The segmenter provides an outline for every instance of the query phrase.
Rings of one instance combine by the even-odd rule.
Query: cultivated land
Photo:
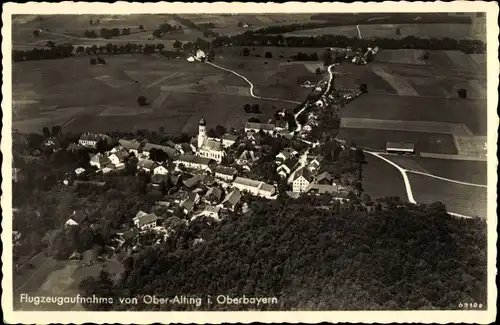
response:
[[[368,154],[366,154],[366,159],[367,163],[363,168],[363,188],[367,194],[374,198],[388,196],[397,196],[406,201],[408,199],[407,196],[402,176],[396,168],[378,158]]]
[[[436,201],[440,201],[446,205],[448,211],[469,216],[477,216],[483,219],[487,217],[487,188],[459,184],[437,179],[422,175],[408,173],[408,177],[410,181],[414,196],[417,202],[422,203],[431,203]]]
[[[88,57],[75,57],[67,59],[24,62],[13,64],[13,99],[14,103],[13,128],[23,132],[39,132],[44,126],[63,125],[74,132],[93,131],[130,130],[136,128],[146,128],[157,129],[162,125],[167,133],[190,132],[197,132],[197,122],[202,115],[206,117],[208,123],[215,125],[220,124],[229,127],[241,127],[251,115],[245,114],[243,108],[245,104],[259,104],[262,112],[258,117],[265,120],[274,114],[274,107],[294,107],[293,104],[251,98],[248,89],[248,84],[238,77],[232,74],[201,63],[190,63],[183,59],[168,60],[160,56],[126,55],[106,56],[107,65],[97,66],[90,66]],[[151,103],[149,106],[141,107],[137,104],[137,98],[143,94]]]

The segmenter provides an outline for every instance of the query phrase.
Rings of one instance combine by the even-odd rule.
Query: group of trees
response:
[[[256,114],[261,113],[259,104],[255,103],[256,104],[246,104],[244,105],[244,109],[245,113],[252,113]]]
[[[346,204],[333,201],[326,210],[314,207],[318,200],[328,202],[319,196],[282,201],[268,201],[257,198],[243,197],[250,210],[243,216],[230,216],[219,223],[203,221],[179,226],[164,244],[149,248],[123,261],[124,271],[117,283],[99,278],[86,280],[84,288],[87,295],[95,293],[106,296],[140,296],[154,292],[168,292],[174,295],[213,297],[223,293],[233,297],[249,296],[278,297],[278,304],[247,305],[203,304],[199,307],[185,304],[134,304],[135,310],[234,310],[390,310],[459,309],[457,301],[475,301],[486,302],[487,286],[486,223],[479,219],[458,219],[447,215],[441,204],[415,206],[391,197],[374,202],[375,211],[368,212],[354,200]],[[106,306],[116,310],[128,310],[131,306],[116,304]],[[91,310],[101,310],[105,306],[88,305]],[[196,238],[204,238],[202,243],[194,245]],[[471,254],[462,254],[465,249]],[[443,286],[449,289],[443,293]]]
[[[159,25],[157,29],[153,30],[153,36],[157,38],[159,38],[163,36],[165,34],[175,31],[180,31],[182,30],[182,26],[178,25],[171,25],[167,23],[163,23]]]
[[[15,62],[32,60],[55,59],[71,57],[74,50],[74,46],[67,44],[56,45],[52,42],[49,48],[45,48],[39,49],[40,48],[35,48],[31,50],[18,50],[14,49],[12,52],[12,60]]]
[[[359,48],[365,48],[376,45],[384,49],[416,49],[439,50],[459,50],[468,53],[485,53],[486,47],[485,43],[480,40],[458,40],[445,37],[441,39],[431,38],[420,38],[412,36],[408,36],[400,39],[384,38],[360,39],[357,37],[349,37],[342,35],[321,35],[314,37],[306,37],[296,36],[286,37],[282,35],[275,35],[259,34],[253,31],[247,31],[241,34],[233,36],[218,36],[212,42],[215,47],[229,46],[256,46],[297,47],[333,47],[344,48],[348,47]]]

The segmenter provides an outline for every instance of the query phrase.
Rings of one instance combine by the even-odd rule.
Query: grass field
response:
[[[385,150],[386,144],[387,141],[398,142],[407,142],[414,143],[416,152],[428,152],[437,153],[456,154],[457,152],[453,142],[452,136],[444,134],[417,132],[386,130],[365,129],[351,128],[341,128],[338,137],[344,139],[352,141],[359,145],[359,146],[374,150]]]
[[[453,161],[447,160],[418,157],[413,159],[418,165],[423,167],[430,173],[437,176],[448,178],[460,181],[487,185],[487,162],[465,161]]]
[[[248,84],[240,78],[232,74],[201,63],[190,63],[185,60],[170,60],[155,56],[133,55],[121,55],[107,58],[107,66],[89,66],[87,57],[76,57],[63,60],[53,60],[22,62],[13,65],[13,127],[22,132],[40,132],[43,127],[58,124],[77,132],[96,131],[130,130],[136,128],[149,128],[158,129],[161,125],[169,132],[175,133],[181,131],[196,132],[196,123],[202,115],[206,117],[207,122],[236,127],[242,126],[251,115],[245,114],[242,107],[246,104],[259,104],[263,113],[258,116],[265,121],[274,114],[274,107],[293,107],[293,104],[253,99],[249,95]],[[298,69],[294,66],[277,72],[283,81],[283,85],[277,85],[267,96],[280,98],[278,93],[289,88],[286,70]],[[138,107],[137,98],[143,94],[152,104],[146,107]],[[284,94],[284,99],[292,99]]]
[[[398,196],[403,200],[408,200],[402,176],[397,169],[380,159],[369,154],[366,154],[367,163],[363,169],[363,187],[366,193],[367,193],[374,198],[388,196]]]
[[[485,219],[487,215],[487,199],[486,188],[475,187],[453,183],[416,174],[408,173],[409,178],[414,196],[417,202],[422,203],[431,203],[436,201],[440,201],[446,205],[448,211],[469,216],[477,216]]]
[[[347,105],[343,112],[343,117],[380,119],[393,120],[426,121],[456,123],[463,123],[476,135],[486,135],[487,127],[487,109],[485,100],[467,100],[436,98],[414,97],[389,96],[385,95],[365,94],[355,100]]]

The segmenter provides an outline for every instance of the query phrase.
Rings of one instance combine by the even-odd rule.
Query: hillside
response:
[[[179,229],[164,246],[148,249],[136,256],[124,260],[125,272],[121,281],[110,288],[109,282],[106,290],[117,296],[125,295],[135,297],[154,294],[163,297],[182,295],[202,297],[203,303],[200,307],[185,305],[112,305],[116,309],[155,310],[159,309],[202,310],[358,310],[457,309],[460,301],[480,302],[486,308],[486,223],[477,219],[455,219],[446,214],[444,207],[441,203],[418,207],[404,207],[402,203],[389,199],[383,209],[368,213],[351,204],[335,204],[329,209],[314,208],[302,197],[302,201],[274,202],[254,201],[250,203],[251,211],[244,216],[233,217],[211,226],[203,222],[192,223],[188,229]],[[273,305],[209,305],[205,302],[208,295],[214,297],[222,294],[231,296],[264,297],[277,297],[279,302]],[[91,280],[84,283],[88,294],[103,293],[103,282]],[[203,238],[203,242],[193,246],[194,238]]]

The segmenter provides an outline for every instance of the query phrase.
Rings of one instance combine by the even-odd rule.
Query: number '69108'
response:
[[[458,307],[461,308],[482,308],[483,306],[483,304],[475,302],[473,303],[459,303]]]

